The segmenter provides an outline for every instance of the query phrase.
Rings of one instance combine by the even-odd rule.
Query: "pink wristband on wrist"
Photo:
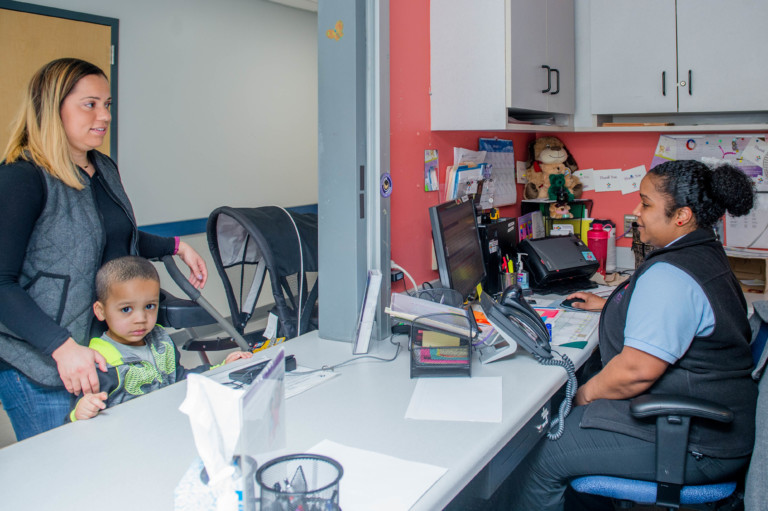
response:
[[[178,252],[180,244],[180,238],[179,236],[175,236],[174,238],[175,242],[175,246],[174,248],[173,255],[176,255]]]

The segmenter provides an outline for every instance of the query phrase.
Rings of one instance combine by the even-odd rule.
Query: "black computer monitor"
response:
[[[470,298],[474,293],[477,285],[481,283],[485,276],[485,270],[473,201],[451,201],[429,208],[430,219],[437,263],[441,284],[446,287],[456,290],[465,299]]]

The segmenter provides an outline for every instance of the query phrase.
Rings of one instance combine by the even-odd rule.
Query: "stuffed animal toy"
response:
[[[562,219],[573,218],[573,214],[570,212],[570,205],[566,202],[557,202],[550,204],[549,213],[550,218],[555,219]]]
[[[583,186],[578,178],[572,173],[579,168],[574,159],[569,153],[563,144],[557,137],[540,137],[533,141],[529,147],[529,159],[527,163],[527,183],[524,190],[525,199],[548,198],[550,185],[549,176],[553,174],[565,175],[565,186],[575,198],[580,198]]]
[[[548,200],[554,200],[560,203],[574,200],[574,196],[566,186],[566,176],[562,174],[550,174],[549,179],[550,185],[548,189]]]

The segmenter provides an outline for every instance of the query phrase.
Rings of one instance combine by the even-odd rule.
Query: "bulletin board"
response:
[[[768,249],[768,193],[758,193],[755,207],[748,215],[740,217],[733,217],[727,214],[725,218],[725,245],[731,247],[761,249]]]
[[[714,164],[725,161],[744,171],[754,182],[758,192],[768,192],[768,160],[765,156],[768,149],[765,135],[730,135],[664,135],[660,136],[651,167],[672,160],[695,160]]]
[[[765,135],[731,134],[727,135],[661,135],[653,158],[652,167],[669,160],[690,159],[716,164],[724,160],[745,172],[754,181],[757,197],[755,206],[749,214],[741,217],[733,217],[727,214],[724,221],[725,233],[724,245],[731,247],[761,249],[768,249],[768,159],[766,155],[768,148]]]

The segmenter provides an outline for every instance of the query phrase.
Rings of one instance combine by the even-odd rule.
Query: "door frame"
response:
[[[39,5],[7,0],[0,0],[0,9],[15,11],[52,17],[109,26],[111,37],[111,46],[110,85],[113,103],[111,108],[112,120],[110,127],[110,157],[117,161],[118,133],[118,110],[119,106],[118,97],[118,57],[119,23],[118,19]]]

